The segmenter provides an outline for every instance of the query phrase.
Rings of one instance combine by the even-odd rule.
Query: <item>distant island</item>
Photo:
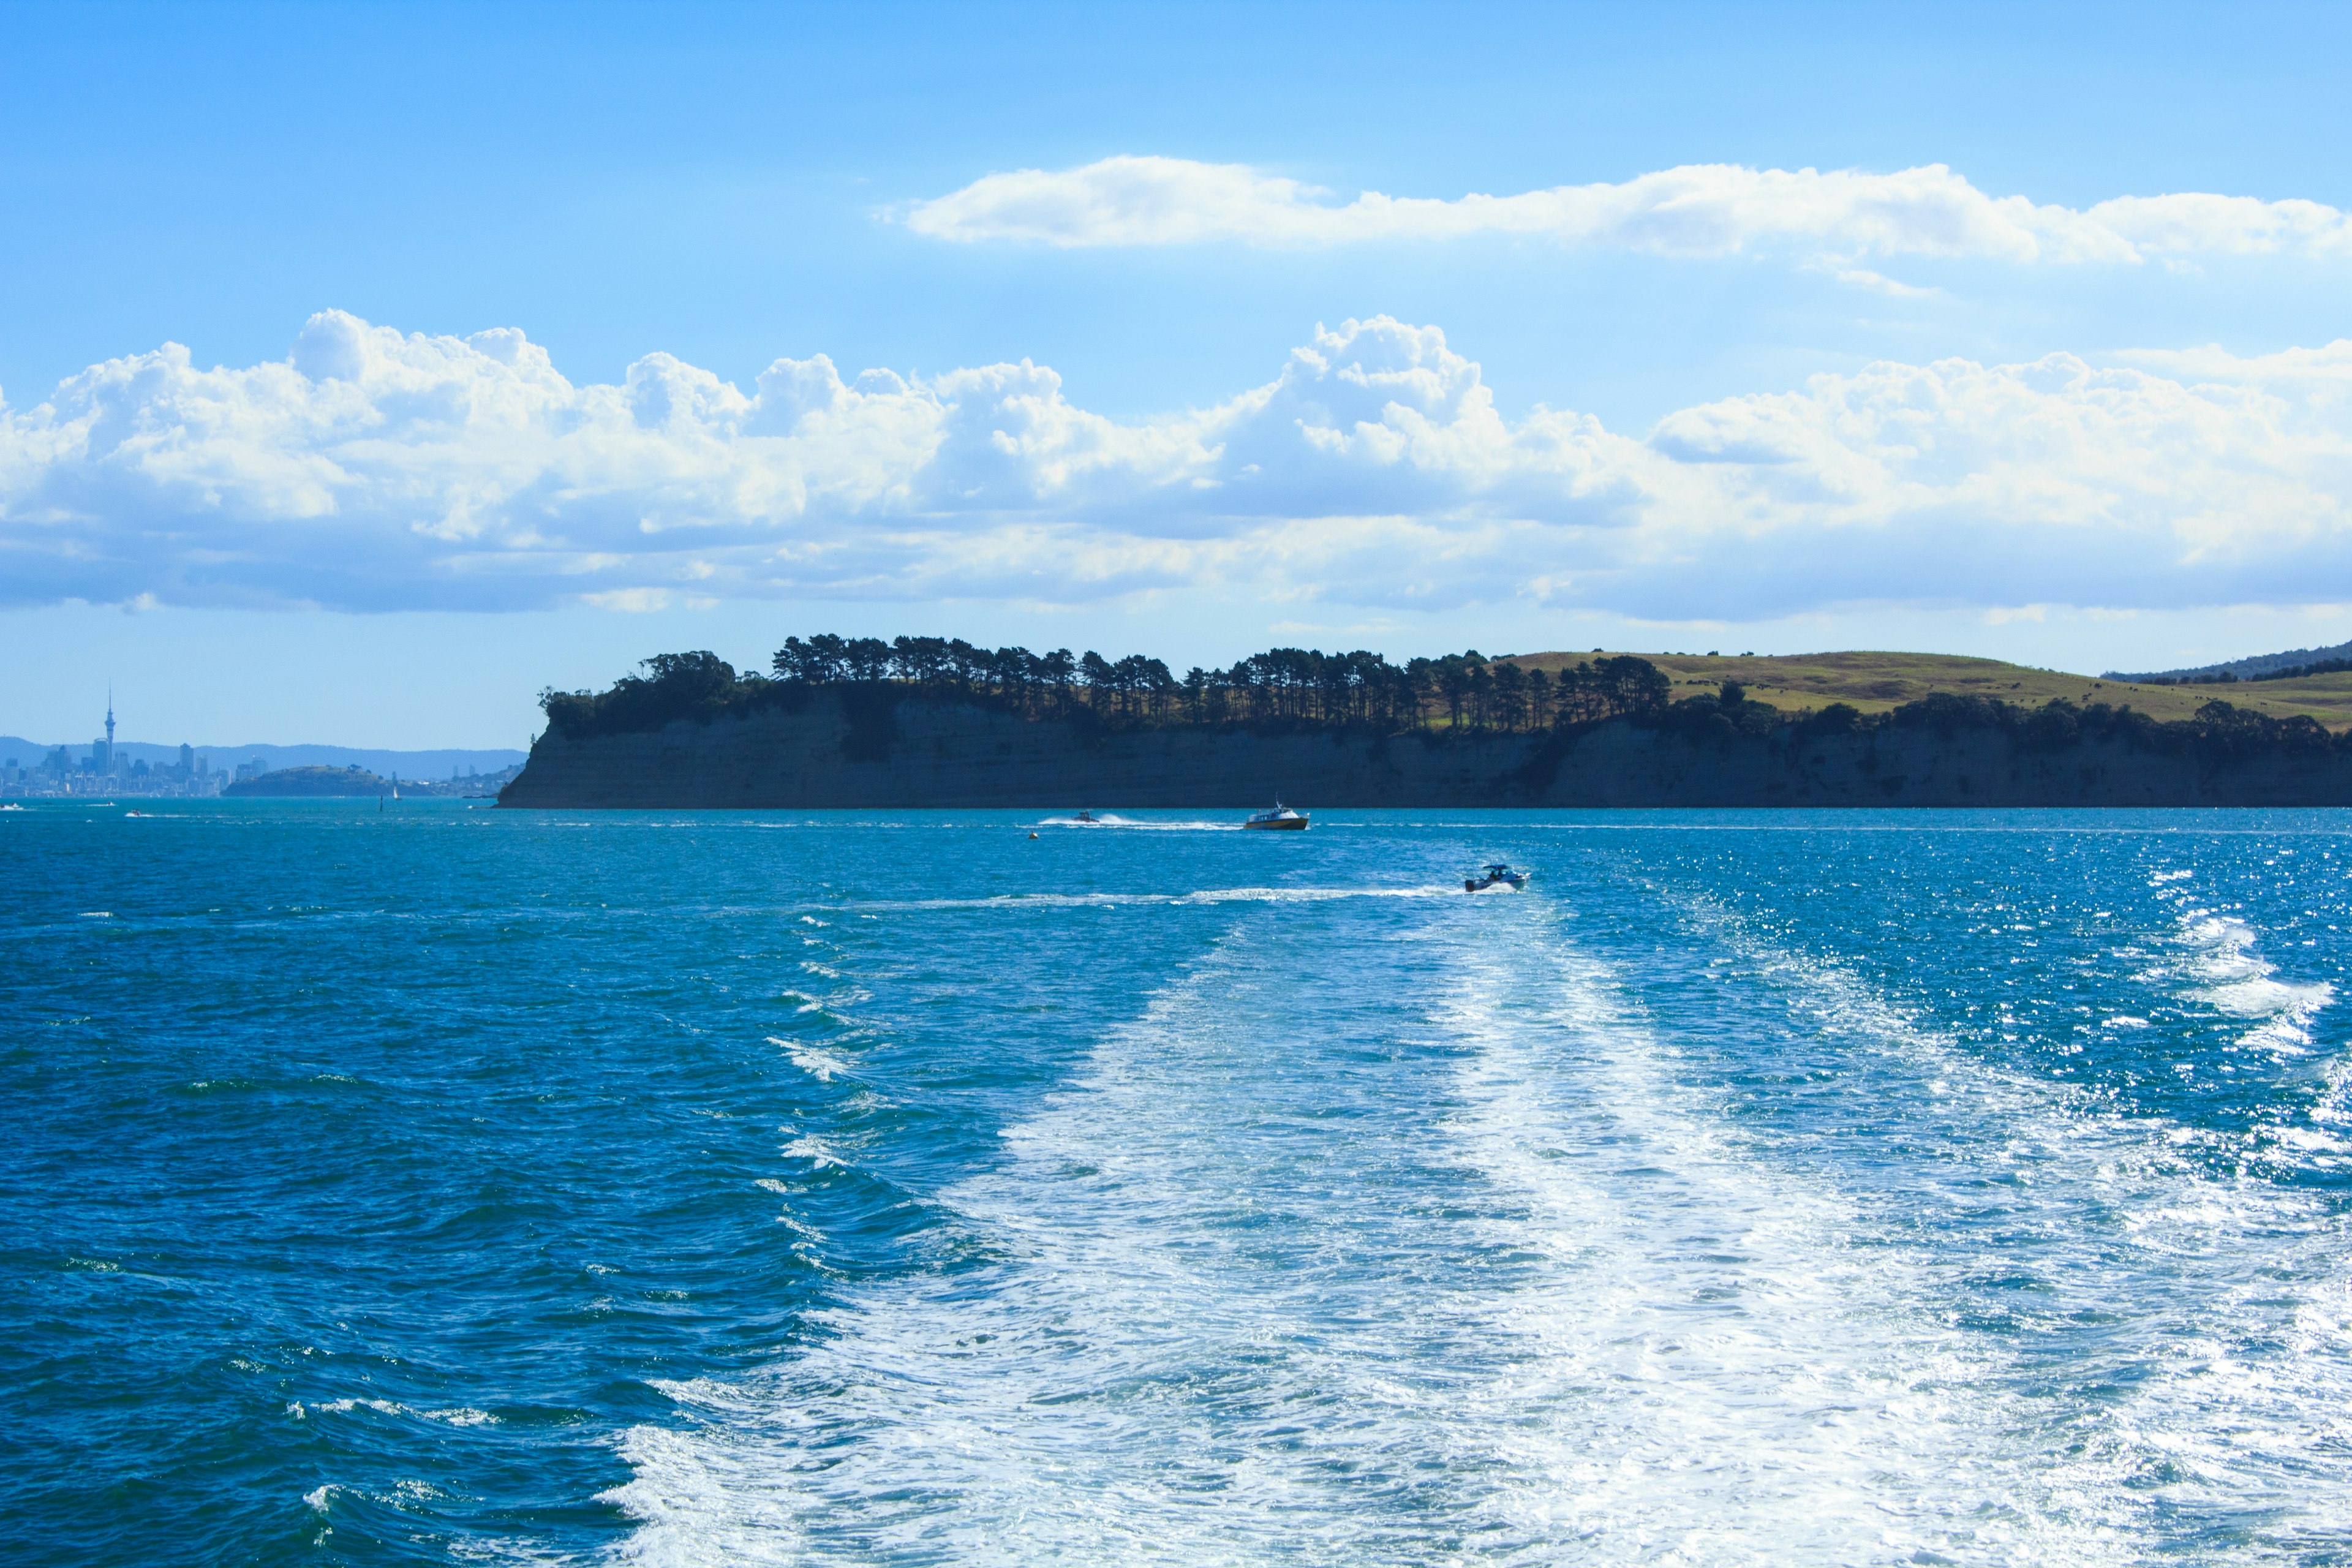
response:
[[[373,796],[390,793],[390,780],[357,767],[308,766],[270,771],[229,784],[220,793],[225,798],[249,797],[319,796],[327,797]]]
[[[1475,651],[1397,665],[1374,653],[1281,648],[1179,677],[1158,658],[982,648],[948,638],[788,637],[767,675],[740,671],[708,651],[656,656],[603,692],[543,690],[547,727],[499,802],[506,806],[684,808],[1102,805],[1235,807],[1283,800],[1330,806],[1947,805],[2352,805],[2352,740],[2297,706],[2352,702],[2352,676],[2307,694],[2283,681],[2266,689],[2284,714],[2165,687],[2105,692],[2105,682],[1975,659],[1851,653],[1785,659],[1627,654],[1485,656]],[[1800,706],[1764,700],[1735,670]],[[1804,700],[1851,684],[1851,700]]]

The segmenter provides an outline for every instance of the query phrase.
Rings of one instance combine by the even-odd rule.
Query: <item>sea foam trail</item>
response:
[[[616,1499],[647,1521],[626,1551],[650,1561],[1134,1562],[1423,1561],[1466,1547],[1478,1478],[1444,1461],[1455,1445],[1445,1415],[1479,1371],[1452,1300],[1460,1271],[1478,1263],[1450,1215],[1459,1174],[1430,1161],[1427,1045],[1396,1037],[1379,985],[1351,986],[1349,944],[1288,945],[1270,909],[1246,911],[1212,955],[1098,1045],[1082,1081],[1008,1135],[1004,1164],[940,1195],[961,1217],[955,1262],[847,1303],[822,1322],[826,1336],[772,1378],[673,1388],[705,1423],[687,1433],[639,1428],[625,1450],[640,1474]],[[1316,1027],[1297,1023],[1302,985],[1316,997]]]
[[[2231,1561],[2303,1563],[2352,1558],[2352,1237],[2336,1205],[2314,1187],[2266,1178],[2244,1157],[2296,1146],[2273,1128],[2241,1140],[2241,1163],[2200,1157],[2227,1140],[2160,1116],[2118,1114],[2093,1098],[1974,1052],[1839,961],[1767,935],[1709,897],[1679,900],[1696,930],[1740,962],[1759,999],[1769,993],[1842,1064],[1836,1086],[1811,1110],[1776,1124],[1754,1118],[1745,1134],[1760,1157],[1838,1173],[1863,1227],[1934,1240],[1922,1253],[1921,1293],[2010,1348],[1996,1382],[2025,1420],[2019,1436],[2042,1451],[2038,1490],[2152,1556],[2225,1552]],[[2328,991],[2270,982],[2273,966],[2251,955],[2260,932],[2190,908],[2140,938],[2188,956],[2143,973],[2234,1016],[2268,1015],[2239,1044],[2274,1051],[2281,1017],[2301,1041]],[[2210,994],[2250,978],[2269,984],[2259,1010]],[[1825,1130],[1841,1124],[1906,1156],[1885,1161]]]
[[[1950,1323],[1906,1249],[1862,1235],[1864,1216],[1840,1194],[1757,1158],[1708,1096],[1678,1081],[1680,1061],[1611,967],[1559,942],[1530,942],[1504,955],[1486,944],[1461,954],[1453,1023],[1473,1049],[1457,1070],[1459,1107],[1446,1124],[1465,1163],[1517,1205],[1481,1222],[1498,1255],[1522,1258],[1512,1285],[1467,1302],[1513,1367],[1487,1386],[1474,1425],[1511,1436],[1519,1474],[1493,1501],[1506,1537],[1541,1550],[1574,1542],[1578,1562],[1753,1563],[1943,1561],[2090,1563],[2123,1561],[2106,1522],[2052,1494],[1995,1375],[2002,1357]]]
[[[934,1270],[855,1290],[819,1320],[816,1342],[766,1375],[672,1385],[696,1425],[628,1436],[635,1479],[614,1496],[643,1521],[625,1554],[658,1562],[1125,1563],[2121,1563],[2222,1550],[2241,1561],[2329,1561],[2343,1546],[2347,1344],[2341,1230],[2314,1196],[2209,1172],[2163,1123],[2119,1116],[1961,1047],[1835,958],[1804,951],[1698,896],[1645,931],[1646,960],[1578,941],[1556,903],[1528,899],[1232,904],[1216,947],[1098,1040],[1081,1076],[1005,1135],[1003,1160],[937,1195],[951,1215]],[[1725,1075],[1763,1069],[1786,1076],[1768,1109],[1736,1105]],[[1738,978],[1696,990],[1664,983],[1727,954]]]
[[[1989,1358],[1923,1302],[1901,1249],[1853,1246],[1852,1209],[1755,1162],[1685,1089],[1613,973],[1569,951],[1535,900],[1400,907],[1325,945],[1286,942],[1277,910],[1243,911],[1215,952],[1099,1043],[1083,1079],[1009,1135],[1003,1164],[941,1194],[961,1223],[940,1269],[856,1296],[823,1319],[824,1338],[769,1377],[673,1386],[699,1426],[633,1432],[626,1451],[639,1476],[615,1497],[646,1522],[625,1550],[645,1561],[1184,1562],[1865,1563],[1942,1549],[1977,1561],[2116,1562],[2099,1528],[2034,1496],[2001,1394],[1979,1394]]]
[[[1227,903],[1311,903],[1359,899],[1459,900],[1461,889],[1449,883],[1404,885],[1369,884],[1345,887],[1283,886],[1240,886],[1165,893],[1101,892],[998,894],[983,898],[897,900],[862,900],[822,907],[845,912],[963,910],[1017,911],[1047,909],[1085,909],[1203,905]]]

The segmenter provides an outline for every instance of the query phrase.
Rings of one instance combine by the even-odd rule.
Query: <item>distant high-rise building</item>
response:
[[[109,776],[118,771],[114,745],[116,721],[111,704],[111,689],[110,681],[105,722],[105,734],[102,741],[95,742],[93,747],[92,772]]]

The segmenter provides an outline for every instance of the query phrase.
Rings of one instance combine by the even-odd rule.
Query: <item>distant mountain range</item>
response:
[[[525,761],[526,752],[513,749],[402,751],[311,744],[278,745],[255,743],[242,745],[194,744],[194,752],[208,757],[215,771],[232,772],[238,765],[260,759],[272,770],[302,766],[358,767],[387,776],[447,780],[453,772],[498,773]],[[33,768],[62,742],[78,759],[90,753],[91,740],[38,742],[15,736],[0,735],[0,763]],[[116,751],[127,760],[144,760],[151,766],[178,763],[179,744],[120,742]]]
[[[2298,649],[2205,666],[2141,673],[2105,672],[2101,679],[2131,682],[2194,682],[2212,680],[2228,674],[2245,680],[2279,670],[2352,659],[2352,642],[2324,647]]]

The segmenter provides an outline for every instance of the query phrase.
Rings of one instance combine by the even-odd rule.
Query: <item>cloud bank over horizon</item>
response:
[[[1871,258],[1979,258],[2013,263],[2124,264],[2216,256],[2279,254],[2352,259],[2352,217],[2324,203],[2192,193],[2116,197],[2081,210],[1984,193],[1943,163],[1885,173],[1686,164],[1622,181],[1451,199],[1393,196],[1370,190],[1341,203],[1326,189],[1244,165],[1122,154],[1064,171],[1030,169],[988,174],[949,195],[914,203],[897,216],[918,235],[958,243],[1024,242],[1065,248],[1160,246],[1219,242],[1295,247],[1500,235],[1678,258],[1721,258],[1790,244],[1850,261]]]
[[[827,357],[776,360],[749,392],[664,353],[639,359],[620,384],[573,384],[519,331],[413,336],[332,310],[310,318],[286,361],[201,371],[177,344],[89,367],[35,407],[0,411],[0,602],[499,611],[584,603],[625,609],[740,597],[1097,605],[1158,590],[1205,589],[1294,602],[1441,612],[1512,602],[1664,620],[1751,621],[1854,605],[2162,609],[2333,602],[2352,574],[2352,341],[2252,359],[2212,350],[1999,365],[1885,363],[1679,410],[1640,437],[1541,405],[1517,422],[1501,416],[1476,365],[1434,329],[1381,318],[1317,331],[1270,380],[1209,407],[1126,424],[1072,405],[1054,371],[1024,361],[912,378],[874,369],[845,380]]]

